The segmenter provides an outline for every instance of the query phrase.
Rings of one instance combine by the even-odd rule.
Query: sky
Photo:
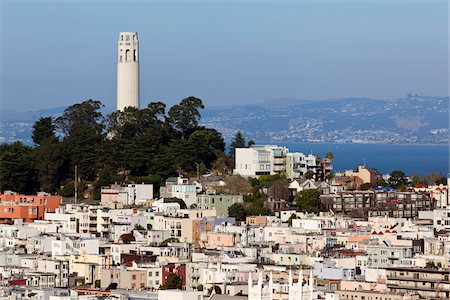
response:
[[[140,46],[140,66],[141,108],[156,100],[172,105],[189,96],[201,98],[207,106],[254,104],[282,97],[306,99],[320,99],[349,97],[398,98],[410,93],[424,95],[447,96],[449,92],[449,14],[448,1],[368,1],[314,1],[136,1],[68,1],[63,3],[55,1],[0,1],[1,97],[0,108],[24,111],[68,106],[92,98],[100,101],[108,108],[114,110],[116,95],[117,42],[120,31],[138,31]]]

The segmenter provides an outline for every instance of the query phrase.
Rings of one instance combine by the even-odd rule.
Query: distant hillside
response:
[[[223,134],[228,142],[238,129],[243,131],[246,137],[261,142],[286,142],[359,143],[444,144],[449,142],[449,97],[440,97],[409,95],[404,98],[389,100],[362,98],[353,98],[318,100],[287,98],[279,98],[257,104],[237,106],[213,107],[207,107],[202,113],[202,124],[217,129]],[[59,116],[65,108],[54,108],[35,112],[0,111],[1,120],[0,125],[1,132],[0,141],[10,142],[16,140],[21,140],[30,144],[31,128],[32,124],[41,116]]]
[[[238,106],[215,108],[208,108],[202,120],[204,124],[215,128],[222,132],[227,139],[231,138],[237,130],[243,131],[246,136],[258,141],[318,142],[390,143],[440,144],[448,143],[449,105],[449,97],[439,97],[408,95],[407,97],[393,100],[382,100],[366,98],[353,98],[318,100],[307,100],[291,98],[280,98],[264,102],[258,105]]]

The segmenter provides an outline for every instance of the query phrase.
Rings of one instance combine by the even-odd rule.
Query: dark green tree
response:
[[[320,203],[319,198],[320,194],[318,190],[314,189],[307,189],[302,191],[301,191],[296,195],[295,200],[296,203],[300,210],[308,212],[312,212],[317,213],[320,211]]]
[[[235,203],[228,208],[228,215],[229,217],[233,217],[237,220],[239,221],[243,221],[244,220],[246,216],[246,212],[245,208],[242,204],[238,203]]]
[[[236,150],[236,148],[245,148],[246,146],[246,142],[244,137],[241,131],[237,131],[237,132],[233,138],[232,138],[229,149],[229,156],[233,158],[235,158]]]
[[[298,216],[294,213],[292,214],[291,215],[288,220],[288,226],[291,227],[292,225],[292,220],[297,219],[298,219]]]
[[[34,153],[33,148],[26,146],[20,142],[15,142],[11,144],[0,144],[0,191],[11,190],[19,193],[30,194],[37,192],[38,188],[36,182],[36,178],[34,160]]]
[[[264,207],[263,207],[261,203],[255,203],[251,205],[250,206],[246,211],[247,215],[250,216],[268,216],[273,215],[273,211],[271,209]]]
[[[185,204],[184,200],[177,198],[165,198],[164,201],[164,203],[176,203],[180,204],[180,208],[182,209],[186,209],[187,207],[186,202]]]
[[[179,132],[182,138],[186,138],[197,128],[199,119],[201,118],[200,109],[204,109],[204,106],[201,99],[192,96],[181,100],[180,104],[172,106],[169,111],[167,120],[172,127]]]
[[[182,279],[179,275],[174,273],[170,273],[167,277],[164,284],[161,287],[162,290],[175,289],[182,289],[183,285]]]
[[[55,135],[55,126],[53,122],[53,118],[51,117],[41,117],[33,126],[32,134],[32,138],[33,142],[37,145],[40,145],[43,141],[48,140],[46,141],[56,142],[57,139]]]
[[[57,127],[62,133],[66,137],[72,136],[84,131],[87,129],[94,135],[101,136],[105,127],[104,123],[104,119],[100,111],[99,111],[102,106],[103,108],[102,102],[90,99],[85,101],[81,103],[75,104],[67,108],[64,112],[62,116],[58,117],[55,121]]]
[[[210,296],[214,288],[214,293],[217,294],[222,294],[222,290],[221,290],[220,286],[216,285],[214,285],[208,289],[208,293]]]
[[[391,172],[390,175],[388,182],[391,187],[396,188],[405,187],[408,182],[406,176],[406,175],[403,171],[399,170],[395,170]]]
[[[63,176],[65,172],[67,160],[66,159],[62,144],[51,138],[43,141],[35,150],[35,164],[37,175],[37,179],[40,187],[40,191],[44,191],[50,193],[56,192],[59,188],[60,182],[65,179]]]
[[[102,106],[101,102],[92,100],[88,100],[78,104],[72,105],[65,110],[62,116],[58,117],[55,122],[57,127],[65,137],[62,141],[64,150],[68,157],[69,162],[66,176],[71,176],[75,166],[78,165],[78,173],[80,178],[88,180],[95,180],[97,172],[100,168],[99,163],[101,159],[105,125],[103,116],[99,110]]]
[[[334,159],[334,155],[333,152],[330,151],[326,153],[325,156],[327,159],[333,160]]]
[[[37,147],[34,152],[35,158],[35,166],[37,174],[37,180],[39,184],[39,190],[51,193],[56,191],[59,187],[59,183],[61,180],[64,173],[64,165],[66,161],[63,149],[55,134],[55,126],[52,117],[42,117],[33,125],[32,138]]]
[[[249,139],[247,146],[248,148],[256,144],[255,143],[252,139],[250,141]]]

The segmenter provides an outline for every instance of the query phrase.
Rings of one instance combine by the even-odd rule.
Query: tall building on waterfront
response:
[[[140,95],[139,86],[139,44],[137,32],[122,32],[119,34],[118,49],[117,80],[117,110],[123,111],[125,107],[130,107],[128,106],[139,108],[139,99]]]

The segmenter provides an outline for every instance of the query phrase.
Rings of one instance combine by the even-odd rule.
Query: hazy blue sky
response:
[[[90,98],[98,99],[111,109],[115,108],[116,84],[117,40],[119,31],[138,31],[140,42],[141,92],[141,107],[153,100],[162,100],[171,104],[191,95],[201,98],[209,106],[255,103],[281,97],[290,97],[314,99],[355,96],[382,98],[397,98],[409,92],[430,95],[448,95],[449,70],[448,51],[448,1],[277,1],[259,2],[255,1],[173,2],[124,2],[111,1],[59,3],[55,1],[35,2],[1,1],[1,50],[2,54],[1,105],[3,109],[31,110],[69,105]]]

